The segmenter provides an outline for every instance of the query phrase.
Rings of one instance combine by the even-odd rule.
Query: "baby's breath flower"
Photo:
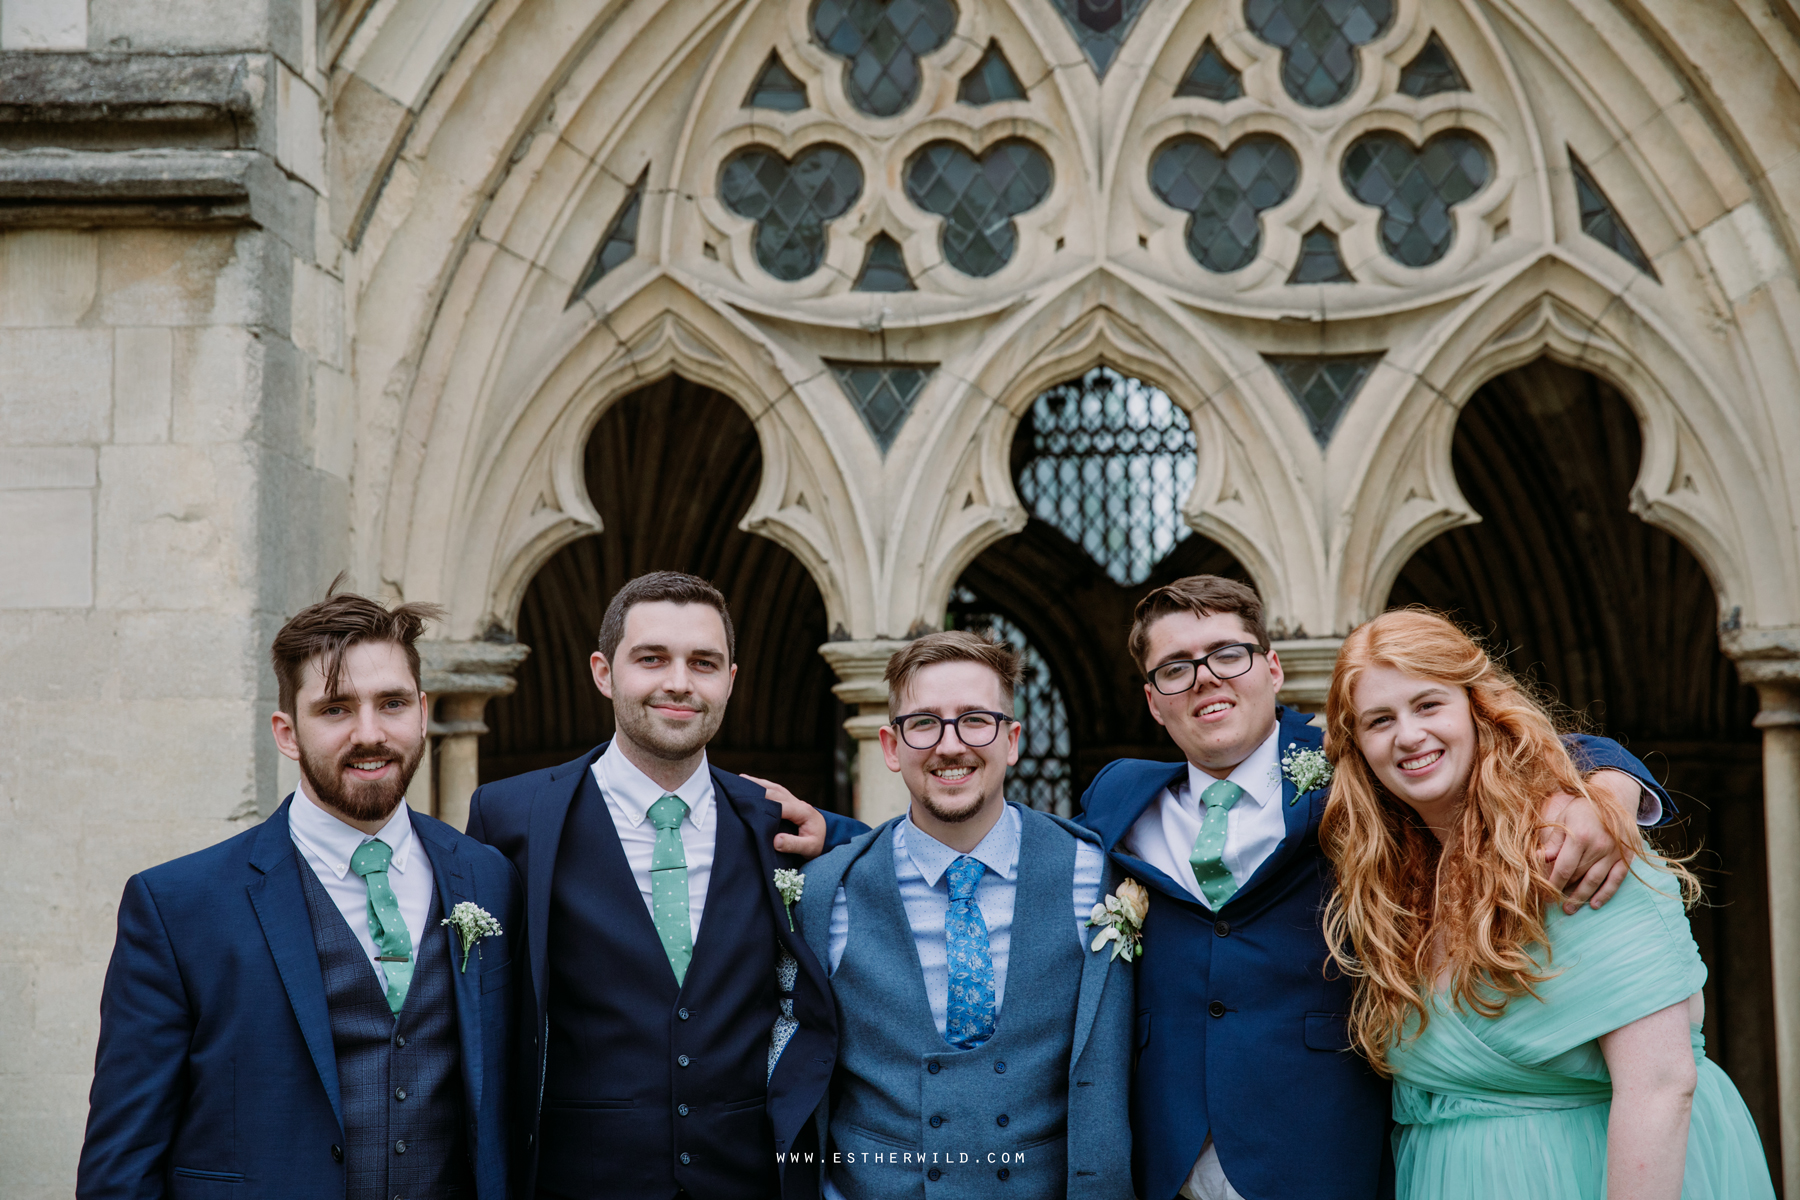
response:
[[[461,969],[465,973],[470,949],[475,947],[479,939],[489,936],[500,936],[503,932],[500,922],[484,909],[472,902],[464,901],[455,905],[450,916],[442,920],[440,924],[453,927],[459,935],[463,951]]]

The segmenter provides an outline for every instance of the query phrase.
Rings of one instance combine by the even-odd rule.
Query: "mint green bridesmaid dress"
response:
[[[1457,1013],[1440,994],[1423,1035],[1405,1039],[1391,1054],[1398,1200],[1603,1200],[1611,1082],[1597,1038],[1687,998],[1703,985],[1707,973],[1692,938],[1674,879],[1640,860],[1615,897],[1600,910],[1583,908],[1570,918],[1554,907],[1547,920],[1552,977],[1537,987],[1539,998],[1515,997],[1496,1020]],[[1774,1193],[1758,1134],[1746,1106],[1724,1071],[1705,1057],[1701,1030],[1694,1026],[1691,1040],[1699,1071],[1688,1140],[1682,1200],[1773,1200]]]

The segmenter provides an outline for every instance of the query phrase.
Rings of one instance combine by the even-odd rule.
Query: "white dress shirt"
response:
[[[683,783],[670,793],[653,781],[625,756],[616,737],[591,769],[607,805],[626,858],[647,910],[654,918],[650,875],[657,829],[648,819],[648,809],[663,796],[671,793],[687,803],[689,811],[679,826],[688,876],[691,940],[697,944],[715,850],[716,832],[715,793],[708,762],[703,753],[698,769]]]
[[[303,783],[297,784],[289,815],[290,835],[305,861],[310,865],[363,948],[385,992],[387,984],[383,969],[375,960],[379,953],[369,927],[367,882],[350,870],[350,858],[363,844],[378,839],[390,846],[389,882],[412,941],[415,964],[435,888],[433,867],[411,824],[409,808],[403,801],[377,835],[368,835],[324,810],[306,795]]]

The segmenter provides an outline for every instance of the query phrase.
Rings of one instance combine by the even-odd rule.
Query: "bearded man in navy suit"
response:
[[[1393,1191],[1387,1145],[1390,1088],[1348,1049],[1349,980],[1329,977],[1319,911],[1333,883],[1316,835],[1328,792],[1309,755],[1323,743],[1308,717],[1276,703],[1284,677],[1253,590],[1220,577],[1195,575],[1154,590],[1138,606],[1130,639],[1153,717],[1168,730],[1186,762],[1116,761],[1102,770],[1084,796],[1081,822],[1099,834],[1117,866],[1146,885],[1151,896],[1137,972],[1132,1120],[1134,1178],[1143,1200],[1364,1200]],[[1602,821],[1587,799],[1545,797],[1546,857],[1553,857],[1555,886],[1573,885],[1564,907],[1605,902],[1625,875]],[[1640,762],[1609,739],[1574,737],[1570,748],[1586,767],[1598,802],[1636,807],[1641,823],[1660,821],[1668,800]]]
[[[736,672],[734,634],[724,597],[706,581],[673,571],[634,578],[609,601],[591,664],[596,687],[614,703],[615,738],[570,763],[483,786],[472,797],[469,833],[506,853],[526,879],[529,967],[537,1005],[521,1036],[529,1102],[521,1116],[525,1146],[520,1195],[550,1198],[750,1200],[817,1192],[817,1163],[791,1167],[785,1160],[828,1087],[836,1055],[836,1015],[824,970],[791,925],[773,875],[801,861],[776,849],[805,845],[793,832],[782,833],[781,790],[710,766],[705,749],[722,724]],[[835,817],[842,839],[863,826]],[[810,840],[815,854],[827,823]]]
[[[101,1030],[77,1185],[80,1200],[236,1197],[367,1200],[505,1200],[509,1173],[509,1051],[516,1004],[511,943],[524,914],[517,877],[503,856],[404,804],[405,790],[426,749],[427,715],[415,642],[436,608],[410,603],[391,610],[360,596],[336,593],[285,624],[271,647],[281,704],[271,721],[279,750],[300,763],[300,784],[266,822],[223,843],[133,876],[127,884],[101,1003]]]

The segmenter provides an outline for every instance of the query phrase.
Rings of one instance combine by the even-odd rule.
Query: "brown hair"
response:
[[[598,638],[598,651],[611,663],[623,637],[626,618],[630,608],[642,603],[671,602],[678,604],[703,604],[716,610],[722,620],[727,646],[728,659],[735,664],[735,631],[724,596],[706,580],[685,573],[673,571],[657,571],[641,575],[627,582],[611,599],[601,622]]]
[[[1233,614],[1239,617],[1259,649],[1268,653],[1271,641],[1263,620],[1263,605],[1256,592],[1244,584],[1215,575],[1195,575],[1181,578],[1152,591],[1137,603],[1128,641],[1128,651],[1141,670],[1147,672],[1148,636],[1150,626],[1162,616],[1188,611],[1201,618],[1221,614]]]
[[[998,676],[1009,708],[1022,675],[1021,657],[1014,649],[980,633],[960,630],[949,630],[930,633],[913,640],[890,658],[883,678],[888,686],[888,706],[890,719],[898,714],[895,710],[898,696],[924,667],[949,662],[973,662],[988,667]]]
[[[278,685],[279,710],[294,716],[296,696],[301,687],[306,667],[316,659],[322,660],[325,694],[334,695],[338,686],[344,653],[349,647],[366,642],[392,642],[402,647],[416,684],[420,677],[420,663],[416,643],[427,621],[443,619],[443,610],[435,604],[403,603],[390,610],[376,601],[357,594],[336,592],[347,573],[340,573],[327,590],[327,598],[298,612],[283,625],[271,644],[271,661]]]

